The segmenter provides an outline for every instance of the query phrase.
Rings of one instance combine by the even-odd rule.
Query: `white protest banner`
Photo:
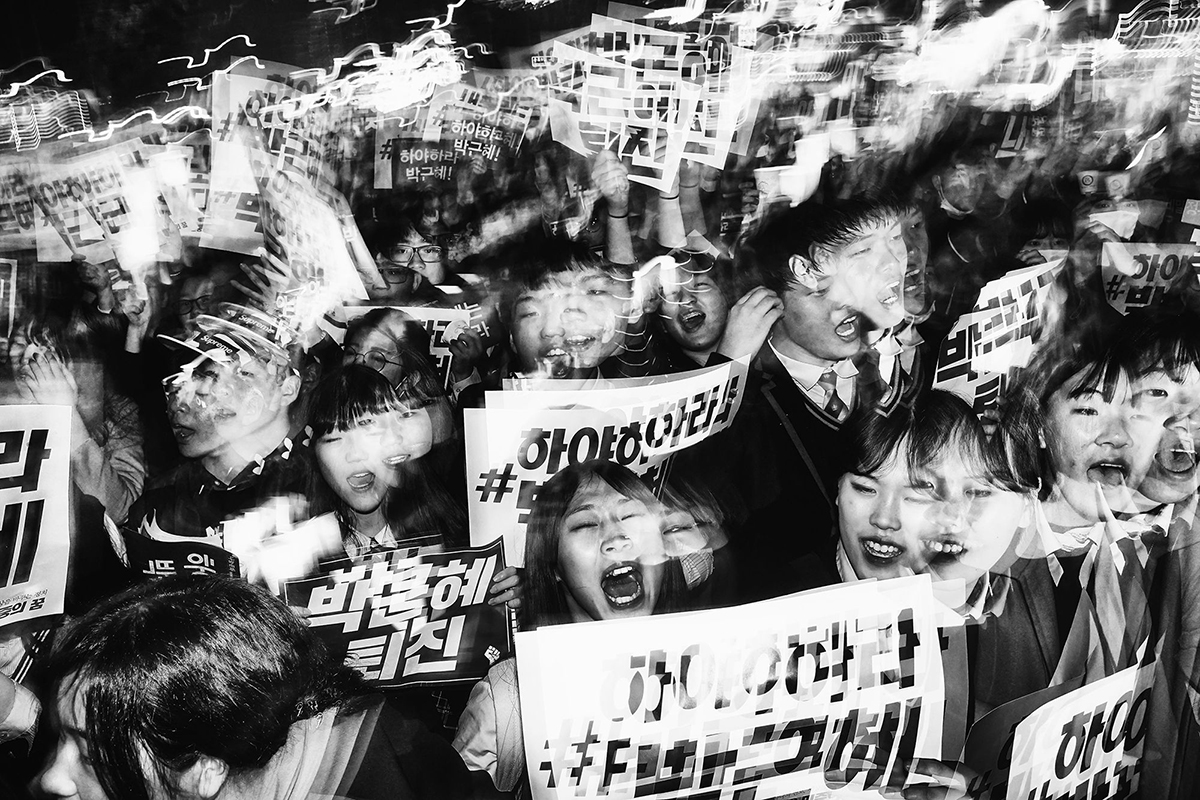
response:
[[[683,71],[684,34],[658,30],[649,26],[593,15],[592,28],[596,53],[555,42],[554,51],[558,72],[567,82],[559,88],[565,95],[552,105],[551,125],[555,140],[588,156],[610,148],[631,165],[630,180],[667,192],[674,182],[701,95],[701,85],[685,79]]]
[[[0,626],[63,613],[70,544],[70,519],[68,515],[71,409],[64,406],[1,406],[0,411],[0,499],[4,512],[0,527]]]
[[[519,689],[528,773],[535,798],[761,798],[838,797],[897,796],[913,757],[939,758],[944,687],[938,638],[928,575],[879,582],[855,583],[727,609],[547,627],[517,634]]]
[[[450,385],[452,353],[449,348],[449,343],[465,330],[473,327],[472,312],[465,308],[409,307],[392,306],[390,307],[403,312],[421,323],[430,337],[430,353],[434,359],[436,367],[445,387]],[[346,306],[344,310],[347,324],[371,311],[374,307],[366,306]],[[482,334],[486,335],[486,326],[483,326]]]
[[[332,304],[351,298],[366,299],[367,295],[357,271],[346,234],[360,236],[357,230],[345,231],[333,207],[310,183],[292,171],[277,170],[262,187],[260,213],[263,235],[268,251],[289,267],[292,286],[319,286],[323,299]]]
[[[1034,712],[1018,726],[1013,746],[1007,800],[1027,800],[1031,797],[1084,797],[1109,800],[1137,797],[1144,739],[1147,733],[1154,668],[1152,664],[1140,667],[1135,666],[1085,686],[1047,703]]]
[[[289,604],[310,609],[309,626],[334,652],[340,654],[371,683],[380,688],[480,680],[492,665],[512,652],[512,631],[506,608],[487,604],[488,589],[496,572],[504,568],[503,549],[498,541],[489,547],[441,552],[403,548],[376,554],[365,560],[335,562],[326,574],[284,583],[284,596]]]
[[[1006,386],[1011,371],[1026,366],[1035,349],[1035,340],[1042,330],[1044,316],[1050,302],[1052,285],[1064,262],[1059,260],[1016,270],[984,286],[973,311],[957,320],[944,342],[938,358],[933,387],[953,392],[972,404],[977,414],[995,405]]]
[[[1187,280],[1194,280],[1200,269],[1200,255],[1195,244],[1153,244],[1104,242],[1100,261],[1106,300],[1113,308],[1122,313],[1158,304],[1169,287]]]
[[[36,246],[34,205],[29,195],[29,188],[34,176],[34,167],[31,161],[6,158],[0,160],[0,251],[32,249]]]
[[[126,271],[142,274],[159,251],[159,192],[153,170],[148,167],[137,141],[129,141],[73,159],[40,164],[31,190],[31,198],[42,215],[42,223],[37,232],[38,259],[42,261],[65,262],[79,253],[95,264],[116,258]]]
[[[488,393],[486,409],[465,409],[466,470],[468,478],[468,507],[472,544],[480,545],[504,537],[508,564],[523,565],[525,525],[539,486],[565,466],[601,458],[628,467],[656,487],[661,487],[666,458],[728,427],[740,407],[747,368],[738,361],[662,384],[632,389],[555,392],[512,392]]]

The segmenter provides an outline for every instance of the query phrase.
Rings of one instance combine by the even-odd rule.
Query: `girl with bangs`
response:
[[[1144,480],[1154,460],[1161,429],[1136,401],[1133,382],[1140,356],[1130,346],[1113,347],[1119,336],[1089,336],[1067,350],[1048,348],[1026,369],[1006,400],[1000,426],[1014,459],[1022,461],[1021,470],[1035,476],[1040,485],[1041,508],[1061,550],[1076,551],[1086,545],[1087,530],[1112,514],[1122,514],[1138,512],[1134,492]]]
[[[456,546],[466,543],[466,513],[427,462],[434,445],[433,421],[420,393],[405,394],[393,387],[381,374],[366,366],[349,365],[325,378],[317,387],[312,402],[312,450],[317,469],[313,471],[310,497],[315,514],[333,511],[342,523],[344,544],[351,556],[362,556],[374,549],[388,549],[407,542]]]
[[[839,537],[835,557],[836,574],[842,582],[874,577],[881,579],[928,572],[938,584],[939,596],[965,618],[979,620],[992,613],[1004,590],[996,579],[1014,562],[1020,539],[1017,532],[1029,526],[1031,497],[985,435],[982,423],[964,401],[949,392],[933,391],[919,403],[886,416],[868,412],[852,420],[847,431],[849,462],[839,482],[837,500]]]
[[[526,631],[549,625],[638,617],[683,610],[687,587],[684,571],[663,531],[670,517],[646,484],[627,468],[609,462],[591,461],[564,468],[542,486],[532,509],[526,531],[521,627]],[[497,790],[528,796],[515,658],[493,665],[486,678],[475,685],[459,724],[454,746],[470,769],[489,774]]]

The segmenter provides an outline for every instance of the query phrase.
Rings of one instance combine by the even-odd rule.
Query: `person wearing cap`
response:
[[[200,315],[196,320],[197,330],[185,339],[166,339],[169,344],[197,355],[181,372],[164,382],[171,427],[185,462],[162,478],[152,481],[130,512],[125,533],[160,539],[170,536],[203,537],[220,546],[223,522],[260,506],[272,496],[302,494],[306,481],[300,459],[292,457],[293,444],[289,434],[289,411],[298,394],[300,381],[288,353],[289,332],[280,321],[258,310],[232,304],[220,304],[215,315]],[[119,555],[125,556],[121,540],[113,537]]]

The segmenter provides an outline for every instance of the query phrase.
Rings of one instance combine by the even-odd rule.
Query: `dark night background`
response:
[[[445,14],[446,3],[432,0],[377,0],[377,4],[338,25],[338,12],[312,13],[331,4],[325,0],[9,0],[0,41],[0,67],[9,70],[27,59],[43,56],[76,81],[68,88],[91,89],[102,104],[101,117],[148,102],[142,95],[165,89],[167,81],[190,75],[180,61],[158,66],[159,59],[187,55],[201,57],[205,47],[213,47],[235,34],[247,34],[257,46],[254,50],[229,48],[216,58],[215,67],[227,66],[230,54],[254,53],[258,57],[306,67],[328,67],[334,58],[365,42],[404,41],[414,29],[405,20]],[[498,47],[535,43],[551,33],[586,25],[592,12],[608,5],[598,0],[560,0],[540,8],[502,7],[498,0],[467,0],[455,13],[457,43],[482,42]],[[900,0],[886,4],[895,18],[911,17],[921,0]],[[649,8],[679,6],[684,0],[626,0]],[[28,66],[4,76],[0,85],[31,77],[37,68]],[[1127,0],[1114,4],[1114,11],[1126,10],[1134,4]],[[494,66],[485,55],[475,59],[483,66]],[[709,2],[710,8],[727,7],[725,2]],[[985,2],[986,9],[1003,3]],[[336,0],[347,7],[351,0]]]

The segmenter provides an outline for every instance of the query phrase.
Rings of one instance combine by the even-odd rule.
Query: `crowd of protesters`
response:
[[[760,112],[757,156],[731,158],[723,172],[684,160],[671,187],[649,190],[612,151],[587,159],[544,136],[530,140],[499,176],[466,168],[448,183],[353,195],[354,217],[372,256],[364,299],[301,331],[284,316],[287,264],[191,246],[134,291],[111,266],[82,259],[38,266],[54,277],[21,296],[8,347],[5,403],[71,407],[71,548],[65,618],[0,627],[0,792],[16,797],[414,797],[529,796],[515,657],[498,662],[478,685],[372,693],[356,672],[331,659],[296,612],[254,576],[151,578],[129,567],[129,537],[202,539],[220,548],[228,523],[284,497],[292,523],[333,513],[346,557],[365,560],[413,544],[452,550],[470,545],[463,415],[512,378],[547,380],[672,377],[734,360],[749,364],[739,410],[730,427],[676,455],[663,488],[612,462],[570,464],[539,489],[529,518],[523,569],[503,569],[490,586],[491,603],[509,605],[523,629],[742,604],[840,583],[929,573],[946,605],[960,616],[966,671],[946,669],[948,715],[967,727],[993,708],[1070,679],[1097,680],[1157,654],[1161,671],[1143,797],[1195,796],[1199,566],[1191,548],[1200,484],[1195,443],[1200,417],[1200,284],[1189,266],[1141,308],[1114,309],[1100,264],[1106,243],[1190,243],[1196,155],[1179,119],[1164,118],[1157,157],[1133,165],[1135,142],[1080,143],[1075,161],[1001,152],[997,135],[968,107],[922,152],[833,156],[809,197],[788,197],[755,180],[755,169],[789,162],[769,107]],[[936,371],[955,323],[972,311],[989,281],[1056,260],[1062,262],[1039,305],[1027,356],[1006,372],[1003,394],[987,404],[938,384]],[[425,325],[399,307],[469,308],[477,323],[456,333],[448,370],[439,372]],[[472,250],[489,215],[523,203],[541,216]],[[1085,191],[1078,178],[1086,168],[1130,175],[1105,197]]]

